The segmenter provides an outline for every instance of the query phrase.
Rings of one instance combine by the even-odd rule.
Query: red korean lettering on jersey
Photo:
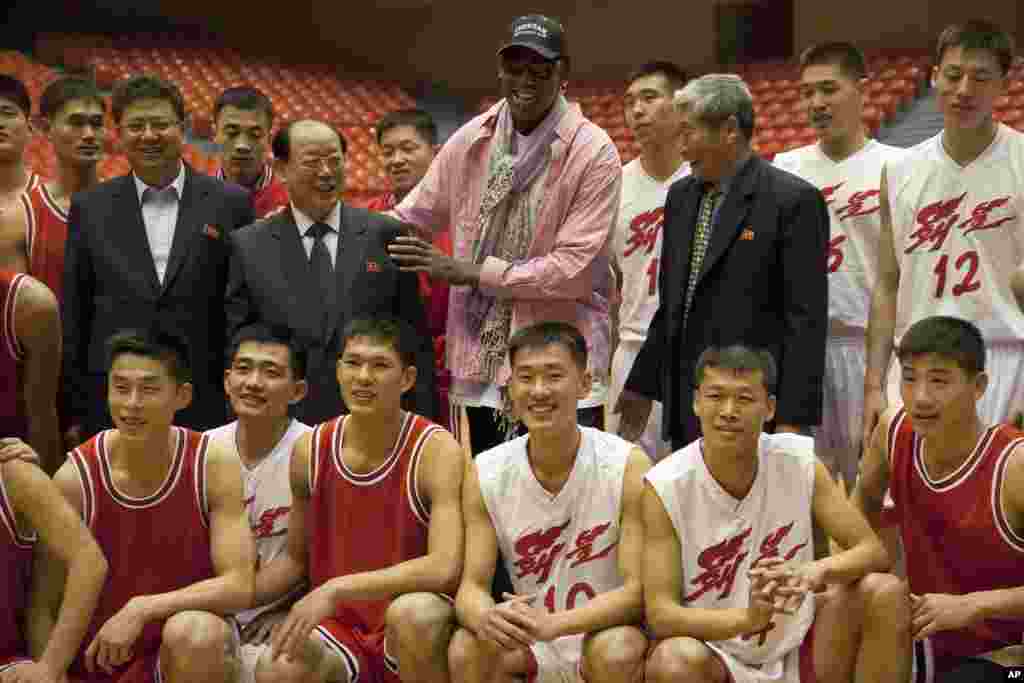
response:
[[[277,519],[287,516],[290,507],[278,507],[266,510],[261,514],[257,523],[253,526],[252,531],[255,538],[266,538],[284,533],[284,530],[275,533],[275,527]]]
[[[759,553],[753,564],[755,564],[763,559],[770,558],[779,557],[781,552],[781,546],[793,528],[795,522],[790,523],[768,533],[762,541],[759,549]],[[783,560],[788,561],[792,559],[800,549],[806,546],[807,541],[794,545],[782,557]]]
[[[574,549],[567,554],[567,558],[575,558],[570,568],[576,567],[585,563],[601,559],[609,555],[618,544],[618,540],[610,543],[597,553],[593,550],[599,539],[611,526],[610,521],[579,532],[577,536]]]
[[[919,247],[925,244],[931,243],[931,251],[935,251],[941,248],[950,231],[959,219],[958,209],[966,196],[966,192],[958,197],[946,200],[941,200],[925,206],[917,213],[916,222],[918,226],[916,230],[910,234],[910,239],[915,240],[905,251],[906,255],[912,253]]]
[[[1016,215],[1002,217],[989,222],[989,217],[992,212],[1007,205],[1011,201],[1009,196],[982,202],[975,207],[971,214],[959,227],[963,230],[963,234],[966,235],[972,232],[983,230],[993,229],[1015,219]]]
[[[850,218],[872,214],[880,211],[880,204],[878,198],[880,195],[880,191],[876,189],[854,192],[849,196],[847,205],[836,210],[836,217],[841,221]]]
[[[845,184],[843,181],[838,184],[821,188],[821,192],[827,204],[832,204],[835,200],[834,196],[837,190]]]
[[[731,594],[737,571],[740,565],[749,554],[744,547],[752,532],[752,527],[746,530],[705,549],[699,553],[697,562],[703,571],[690,582],[699,588],[684,597],[684,602],[694,601],[710,591],[719,590],[718,599],[726,598]]]
[[[536,583],[544,583],[547,579],[554,563],[559,555],[565,548],[566,544],[559,541],[562,534],[572,521],[568,519],[564,524],[545,530],[538,531],[522,536],[516,541],[514,548],[517,558],[513,563],[519,570],[516,578],[521,578],[531,575],[537,575]]]
[[[645,254],[651,254],[654,249],[663,224],[664,208],[660,207],[651,211],[642,213],[634,217],[629,226],[630,233],[627,239],[623,256],[628,257],[638,250],[643,249]]]

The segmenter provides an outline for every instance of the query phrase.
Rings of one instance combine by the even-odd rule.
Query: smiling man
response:
[[[581,424],[601,425],[609,361],[611,275],[608,263],[608,241],[618,213],[622,179],[621,161],[609,136],[561,96],[570,69],[565,33],[559,21],[538,14],[516,18],[497,52],[497,75],[503,100],[456,131],[441,150],[423,179],[393,211],[422,235],[399,238],[389,251],[405,271],[426,272],[452,284],[447,333],[452,403],[467,407],[472,451],[476,454],[503,442],[510,422],[506,394],[511,370],[507,358],[507,341],[518,329],[549,320],[567,322],[578,328],[591,345],[590,362],[595,380],[592,390],[579,401]],[[429,235],[450,227],[453,231],[453,257],[430,245]]]
[[[274,140],[274,153],[289,187],[290,202],[287,208],[231,235],[233,253],[226,305],[230,333],[254,322],[293,329],[297,342],[308,350],[308,392],[296,406],[295,417],[313,426],[347,410],[334,370],[341,333],[347,323],[356,318],[389,315],[407,321],[418,333],[418,367],[433,368],[433,353],[416,275],[400,272],[391,261],[385,248],[403,229],[393,218],[344,204],[340,198],[344,187],[346,142],[339,133],[323,122],[304,120],[287,125]],[[422,372],[417,378],[411,401],[418,413],[434,418],[433,372]]]
[[[219,177],[248,189],[251,193],[256,217],[261,218],[288,205],[288,191],[269,162],[270,133],[274,120],[273,104],[261,90],[248,86],[239,86],[226,89],[218,98],[214,108],[215,140],[221,147]]]

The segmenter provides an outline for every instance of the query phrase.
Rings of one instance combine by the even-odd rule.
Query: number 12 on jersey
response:
[[[952,287],[951,292],[954,297],[976,291],[981,288],[981,282],[976,279],[977,273],[980,263],[978,253],[972,249],[961,254],[954,262],[954,267],[957,271],[966,270],[961,281]],[[933,271],[936,276],[935,298],[941,298],[945,291],[949,261],[949,256],[944,254],[939,258]]]

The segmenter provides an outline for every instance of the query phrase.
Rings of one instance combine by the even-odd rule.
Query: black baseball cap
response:
[[[564,30],[561,24],[556,20],[546,16],[537,14],[532,14],[519,17],[512,22],[509,31],[509,36],[498,51],[498,54],[511,47],[521,47],[529,49],[539,54],[547,60],[556,60],[563,56],[565,49],[565,41]]]

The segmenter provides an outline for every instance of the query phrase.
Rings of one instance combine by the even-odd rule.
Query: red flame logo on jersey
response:
[[[747,540],[753,531],[751,527],[746,530],[705,549],[699,553],[697,563],[703,571],[690,582],[700,587],[697,590],[683,598],[685,602],[696,600],[709,591],[720,590],[717,600],[724,598],[731,594],[738,568],[749,553],[743,550]]]
[[[827,204],[831,204],[835,199],[834,195],[838,189],[842,187],[846,183],[841,182],[835,185],[823,187],[821,190],[821,193],[825,199]]]
[[[276,520],[286,517],[289,511],[290,507],[278,507],[265,510],[261,515],[257,523],[253,526],[252,531],[254,535],[257,539],[279,535],[286,532],[286,528],[275,533]]]
[[[513,564],[519,569],[517,579],[533,574],[537,576],[536,582],[542,585],[547,579],[554,562],[565,547],[564,543],[557,542],[571,522],[571,518],[563,524],[546,530],[538,531],[522,536],[515,543],[513,547],[518,558]]]
[[[923,245],[930,245],[930,251],[938,251],[943,245],[951,230],[959,228],[964,236],[973,232],[996,228],[1017,218],[1017,214],[991,219],[991,213],[1008,205],[1011,199],[1009,195],[978,203],[971,211],[965,220],[961,221],[960,207],[967,194],[966,192],[958,197],[935,202],[924,207],[917,213],[916,220],[917,229],[909,235],[909,239],[914,241],[904,250],[907,255]]]
[[[660,207],[651,211],[642,213],[634,217],[629,226],[630,233],[627,239],[623,257],[629,257],[639,249],[644,249],[645,254],[651,254],[657,242],[657,239],[663,225],[664,207]]]

